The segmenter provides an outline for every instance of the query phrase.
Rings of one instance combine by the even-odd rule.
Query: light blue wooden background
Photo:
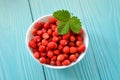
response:
[[[0,80],[120,80],[120,0],[0,0]],[[73,14],[78,16],[81,20],[84,27],[86,28],[89,35],[89,47],[86,55],[83,60],[76,65],[67,69],[61,70],[50,69],[42,66],[37,63],[29,54],[26,48],[25,43],[25,38],[26,32],[29,26],[33,21],[39,17],[47,14],[51,14],[53,12],[59,9],[66,9],[72,12]]]

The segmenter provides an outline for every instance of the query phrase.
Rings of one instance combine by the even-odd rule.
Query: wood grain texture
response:
[[[28,2],[27,0],[0,0],[0,80],[37,80],[39,79],[44,80],[44,76],[42,68],[42,66],[38,64],[37,63],[36,61],[32,59],[32,58],[29,54],[26,48],[25,43],[25,37],[27,29],[32,22],[32,20],[29,7]]]
[[[120,26],[120,0],[68,0],[16,0],[0,0],[0,80],[119,80],[120,78]],[[59,70],[52,69],[44,67],[44,70],[41,65],[36,62],[32,58],[29,54],[26,48],[25,43],[25,38],[26,32],[29,26],[32,22],[34,20],[41,16],[52,13],[56,10],[58,10],[59,9],[66,9],[73,13],[73,14],[78,16],[81,20],[83,25],[86,29],[88,33],[89,37],[89,47],[87,53],[81,62],[80,62],[76,65],[67,69]],[[45,76],[44,74],[45,71]]]
[[[87,30],[90,39],[89,48],[85,57],[81,62],[74,66],[70,68],[62,70],[57,70],[53,69],[45,68],[46,78],[48,80],[119,80],[120,78],[120,54],[120,31],[120,19],[119,21],[120,15],[120,10],[119,12],[120,5],[120,1],[118,0],[74,0],[75,1],[71,0],[67,1],[67,0],[62,1],[54,0],[38,0],[30,0],[31,7],[32,9],[32,13],[34,20],[39,17],[43,15],[50,14],[54,11],[60,9],[66,9],[72,12],[73,12],[73,14],[78,16],[81,20],[83,24],[83,25]]]

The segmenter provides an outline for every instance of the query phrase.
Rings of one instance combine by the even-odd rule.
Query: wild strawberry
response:
[[[84,52],[86,48],[84,44],[82,45],[78,48],[79,53],[80,52]]]
[[[53,42],[58,42],[59,38],[58,40],[58,37],[54,36],[52,39]]]
[[[59,21],[57,19],[56,25],[60,24],[59,23]]]
[[[34,26],[35,29],[41,29],[42,27],[42,26],[41,22],[36,22]]]
[[[50,59],[48,58],[46,58],[46,64],[50,64]]]
[[[77,52],[77,48],[75,47],[70,47],[70,53],[76,53]]]
[[[74,42],[75,41],[75,37],[74,36],[70,36],[70,41]]]
[[[48,39],[49,37],[48,33],[43,33],[42,37],[45,39]]]
[[[40,57],[46,57],[47,55],[47,53],[43,52],[39,54],[42,56]]]
[[[61,37],[66,40],[70,37],[70,33],[68,33],[64,35]]]
[[[41,36],[34,36],[33,41],[35,42],[39,42],[41,38],[39,37]]]
[[[58,66],[62,66],[62,63],[60,61],[56,61],[56,65]]]
[[[47,32],[49,36],[50,35],[52,34],[52,30],[50,29],[49,28]]]
[[[40,53],[39,52],[35,52],[34,55],[35,58],[38,59],[40,58]]]
[[[57,57],[55,56],[54,55],[51,59],[52,61],[56,61]]]
[[[48,51],[47,56],[48,58],[52,58],[53,56],[53,52],[52,51]]]
[[[65,57],[66,60],[68,58],[68,54],[66,54],[64,52],[63,56]]]
[[[67,40],[60,40],[60,45],[64,46],[67,45]]]
[[[30,48],[36,48],[36,43],[33,41],[29,41],[29,44],[28,44]]]
[[[84,32],[82,28],[81,28],[79,33],[81,36]]]
[[[75,43],[73,42],[69,42],[68,46],[69,45],[71,47],[75,46]]]
[[[50,65],[56,66],[54,65],[56,65],[56,62],[54,61],[50,61]]]
[[[47,21],[44,25],[45,30],[46,29],[49,29],[50,27],[48,22]]]
[[[43,33],[43,31],[39,30],[37,31],[37,35],[41,36]]]
[[[43,39],[42,42],[43,45],[46,46],[48,45],[48,41],[45,39]]]
[[[63,46],[59,45],[58,44],[58,49],[60,52],[63,48]]]
[[[69,53],[70,50],[68,46],[65,46],[63,49],[64,54],[65,53]]]
[[[70,61],[66,59],[66,61],[65,59],[62,63],[62,65],[66,66],[70,64]]]
[[[76,58],[80,57],[79,56],[79,54],[77,53],[75,53]]]
[[[54,54],[56,55],[60,54],[60,51],[58,50],[54,50]]]
[[[65,59],[64,55],[61,54],[57,56],[57,60],[59,61],[63,61]]]
[[[48,48],[52,49],[57,47],[57,44],[54,42],[49,42],[48,44]]]
[[[83,37],[81,36],[77,36],[77,40],[79,41],[83,41]]]
[[[33,29],[32,31],[32,35],[35,35],[33,36],[37,35],[37,29]]]
[[[56,23],[57,20],[53,17],[51,17],[48,19],[49,23],[53,24]]]
[[[40,45],[39,48],[39,49],[40,52],[44,52],[45,50],[45,46],[44,45]]]
[[[76,56],[72,54],[71,56],[70,54],[69,60],[73,62],[77,61],[76,60]]]
[[[84,43],[81,41],[76,41],[76,44],[78,47],[82,45]]]
[[[46,58],[44,57],[42,57],[39,59],[40,63],[44,63],[45,65],[46,61]]]

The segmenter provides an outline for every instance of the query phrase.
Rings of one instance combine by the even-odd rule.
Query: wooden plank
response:
[[[116,0],[92,0],[76,0],[72,1],[72,0],[67,1],[67,0],[62,1],[54,0],[41,0],[37,1],[33,0],[30,0],[31,7],[34,20],[39,17],[43,15],[50,14],[54,11],[60,9],[67,9],[72,12],[80,18],[82,22],[84,27],[86,28],[89,35],[89,37],[90,41],[88,50],[86,55],[82,61],[76,65],[72,67],[67,69],[61,70],[50,69],[45,67],[45,71],[46,77],[47,80],[119,80],[120,78],[120,63],[119,65],[120,57],[120,33],[120,19],[119,21],[120,15],[120,9],[119,11],[120,5],[120,1]]]
[[[37,63],[29,54],[26,48],[25,43],[25,38],[26,32],[29,26],[32,22],[32,20],[29,5],[27,0],[0,0],[0,80],[44,80],[44,76],[42,68],[42,66],[38,64]]]

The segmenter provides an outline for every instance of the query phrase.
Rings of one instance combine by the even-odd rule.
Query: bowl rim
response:
[[[28,28],[26,34],[26,35],[25,39],[26,37],[25,42],[26,46],[29,53],[33,58],[34,60],[35,58],[35,61],[44,66],[47,67],[55,69],[63,69],[68,68],[76,64],[81,61],[84,57],[86,53],[88,48],[89,40],[88,34],[85,28],[82,26],[82,28],[86,37],[87,41],[87,43],[85,43],[86,45],[85,44],[86,48],[85,52],[84,52],[77,58],[76,62],[72,62],[70,65],[66,66],[54,66],[46,64],[43,64],[38,61],[40,60],[38,60],[33,56],[33,52],[31,50],[28,45],[28,36],[35,23],[41,20],[44,18],[52,16],[52,14],[47,14],[49,15],[45,15],[38,18],[33,22],[32,23]],[[42,22],[43,21],[41,21],[41,22]]]

